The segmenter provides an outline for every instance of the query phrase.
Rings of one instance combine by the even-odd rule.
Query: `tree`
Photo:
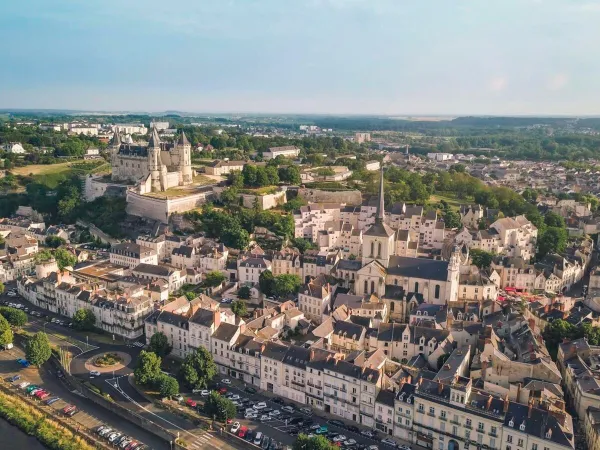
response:
[[[222,272],[218,271],[211,271],[205,275],[204,284],[209,287],[215,287],[220,285],[226,278],[224,274]]]
[[[486,268],[490,266],[493,260],[494,254],[481,249],[471,249],[469,253],[472,263],[480,269]]]
[[[452,210],[449,209],[445,211],[444,216],[444,220],[446,228],[457,228],[461,226],[461,220],[460,215],[456,212]]]
[[[300,278],[298,275],[290,274],[282,274],[275,277],[272,291],[274,295],[282,297],[293,293],[297,293],[302,283]]]
[[[27,316],[25,312],[15,308],[7,307],[0,307],[0,315],[4,317],[8,322],[12,326],[16,327],[20,327],[24,326],[27,322]]]
[[[47,246],[53,248],[57,248],[66,243],[66,241],[62,238],[61,237],[52,235],[53,236],[48,236],[45,238],[45,242]]]
[[[13,333],[11,329],[8,321],[0,314],[0,346],[5,346],[13,342]]]
[[[271,296],[273,293],[274,281],[275,279],[271,271],[267,270],[261,273],[259,277],[259,286],[262,293],[266,296]]]
[[[237,411],[235,406],[232,401],[220,395],[215,391],[212,391],[205,403],[204,409],[206,413],[210,416],[214,416],[218,421],[225,422],[229,419],[235,417]]]
[[[251,294],[251,290],[250,287],[246,286],[242,286],[238,291],[238,297],[241,299],[249,299]],[[233,310],[233,305],[232,308]]]
[[[54,257],[60,270],[62,270],[66,267],[70,266],[70,267],[74,266],[77,262],[77,258],[70,252],[64,248],[59,248],[54,251]]]
[[[5,285],[1,282],[0,283],[0,295],[4,293],[5,289]]]
[[[39,367],[51,357],[51,349],[48,337],[45,332],[38,332],[31,337],[27,342],[26,347],[26,359],[32,364]]]
[[[544,216],[544,220],[545,224],[549,227],[552,227],[565,228],[565,220],[561,216],[551,211]]]
[[[231,305],[231,309],[234,314],[239,317],[245,317],[247,314],[247,307],[245,302],[241,300],[235,300]]]
[[[205,347],[199,347],[194,353],[187,355],[180,367],[179,378],[187,387],[194,389],[202,389],[207,387],[209,383],[217,373],[217,367],[210,352]]]
[[[282,182],[293,185],[297,185],[301,183],[300,171],[298,167],[294,165],[290,165],[288,166],[282,167],[278,169],[279,180]]]
[[[96,322],[96,317],[91,309],[80,309],[76,311],[73,317],[73,327],[80,331],[92,331]]]
[[[543,257],[550,253],[560,253],[565,250],[568,236],[565,228],[552,227],[548,227],[541,235],[538,239],[538,251],[537,255],[538,259]]]
[[[304,254],[306,250],[316,248],[316,246],[310,241],[306,239],[302,238],[294,238],[291,242],[292,246],[296,248],[300,251],[300,253]]]
[[[151,386],[157,378],[161,375],[161,358],[152,352],[142,350],[139,355],[136,367],[134,370],[134,376],[137,383],[144,386]]]
[[[168,355],[172,351],[172,347],[169,343],[167,336],[161,332],[157,332],[152,335],[149,346],[148,350],[163,358]]]
[[[178,381],[174,378],[165,374],[161,374],[155,381],[155,385],[159,390],[161,396],[165,398],[167,397],[171,397],[179,393],[179,385]]]
[[[309,437],[304,434],[299,434],[292,448],[294,450],[334,450],[339,448],[328,441],[324,436],[317,436]]]

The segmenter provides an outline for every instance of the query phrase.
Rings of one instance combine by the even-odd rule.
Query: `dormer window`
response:
[[[510,428],[511,427],[514,427],[514,421],[511,419],[508,424]]]
[[[523,431],[525,431],[525,426],[526,428],[524,421],[520,426],[520,430]]]

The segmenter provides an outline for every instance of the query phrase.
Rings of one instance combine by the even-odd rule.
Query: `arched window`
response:
[[[378,244],[378,258],[381,258],[381,254],[382,246],[381,242],[379,243]]]
[[[390,303],[390,311],[393,312],[395,308],[395,303],[396,302],[392,301]]]
[[[419,284],[420,283],[416,282],[414,284],[414,292],[417,293],[419,292]]]
[[[366,294],[368,291],[368,282],[366,279],[364,282],[364,293]]]
[[[374,242],[371,242],[371,251],[370,256],[374,256]]]
[[[371,293],[374,293],[375,291],[375,285],[374,281],[371,281]]]
[[[394,285],[396,285],[397,287],[398,283],[398,279],[394,279]]]
[[[436,285],[435,288],[435,293],[434,295],[436,299],[439,299],[440,295],[440,285]]]

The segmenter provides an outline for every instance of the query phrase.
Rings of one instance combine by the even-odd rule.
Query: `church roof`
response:
[[[442,281],[447,281],[448,271],[448,261],[435,260],[422,258],[416,258],[397,256],[390,256],[389,265],[387,270],[389,274],[415,278],[428,279]]]
[[[368,236],[389,237],[394,235],[395,231],[390,227],[386,224],[382,222],[377,222],[368,229],[364,235]]]

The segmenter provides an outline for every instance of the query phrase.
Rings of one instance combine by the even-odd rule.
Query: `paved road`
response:
[[[73,417],[74,421],[86,427],[91,428],[104,424],[130,436],[156,450],[165,450],[170,447],[167,443],[148,432],[116,416],[77,393],[72,392],[67,385],[63,383],[51,369],[49,365],[45,365],[39,370],[32,367],[24,369],[16,362],[16,358],[21,358],[25,356],[23,351],[17,347],[10,350],[0,352],[0,376],[4,379],[16,374],[21,375],[21,380],[14,384],[18,384],[24,380],[48,390],[54,397],[61,397],[59,401],[50,406],[59,411],[70,403],[75,405],[82,411]]]

